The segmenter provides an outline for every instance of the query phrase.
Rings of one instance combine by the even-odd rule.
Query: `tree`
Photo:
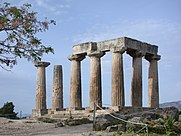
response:
[[[0,108],[0,116],[2,117],[11,118],[15,119],[13,118],[18,118],[16,117],[17,113],[14,112],[14,109],[15,105],[14,107],[13,102],[7,102],[7,104],[6,102],[2,108]]]
[[[50,24],[56,25],[54,24],[56,24],[54,20],[49,20],[48,21],[46,17],[44,21],[39,21],[37,18],[37,12],[31,11],[30,12],[31,4],[25,4],[19,8],[15,6],[11,6],[10,3],[5,2],[0,8],[0,67],[4,68],[4,70],[6,65],[8,68],[12,68],[13,66],[17,64],[17,58],[25,58],[29,61],[41,61],[41,58],[44,53],[54,53],[53,48],[51,47],[46,47],[43,43],[42,45],[41,39],[37,38],[36,34],[39,32],[43,32],[47,30],[48,30]]]

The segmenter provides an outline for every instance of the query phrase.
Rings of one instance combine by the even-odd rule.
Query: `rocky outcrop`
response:
[[[101,115],[97,116],[95,122],[94,126],[94,130],[98,131],[101,130],[106,130],[106,132],[119,131],[126,132],[124,131],[131,132],[138,132],[140,129],[142,133],[143,132],[146,132],[145,129],[141,130],[146,124],[148,127],[149,134],[150,133],[164,134],[168,133],[167,134],[172,132],[177,134],[181,134],[181,122],[179,121],[178,120],[179,116],[179,112],[177,108],[173,107],[169,107],[165,108],[161,108],[148,111],[134,113],[126,114],[124,115],[122,112],[118,113],[112,113],[112,115],[116,117],[117,118],[115,118],[108,114]],[[117,119],[120,118],[121,120]],[[137,124],[134,123],[139,123]]]

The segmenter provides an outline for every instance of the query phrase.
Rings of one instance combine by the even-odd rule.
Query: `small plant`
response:
[[[129,127],[127,130],[128,133],[132,133],[133,132],[133,128]]]
[[[117,125],[121,123],[123,121],[117,120],[119,119],[114,119],[112,122],[113,125]]]
[[[113,136],[121,136],[122,134],[122,132],[120,131],[118,131],[114,133]]]
[[[175,119],[171,117],[168,117],[165,121],[164,126],[167,134],[168,133],[173,131],[173,127],[175,122]]]

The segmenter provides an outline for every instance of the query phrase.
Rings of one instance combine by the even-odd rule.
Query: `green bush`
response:
[[[7,102],[7,104],[6,102],[2,108],[0,108],[0,117],[3,117],[13,119],[17,119],[18,117],[17,118],[17,113],[14,112],[14,109],[15,105],[14,107],[13,102]]]
[[[164,126],[166,130],[166,132],[172,132],[173,131],[173,127],[175,122],[175,119],[170,117],[168,117],[165,121]]]

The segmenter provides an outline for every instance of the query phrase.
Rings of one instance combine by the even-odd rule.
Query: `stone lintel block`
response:
[[[85,57],[85,55],[71,55],[67,58],[71,61],[74,60],[78,61],[82,61]]]
[[[146,54],[145,57],[146,60],[150,61],[154,60],[158,60],[157,61],[161,59],[161,56],[159,55],[154,55]]]
[[[131,38],[125,37],[120,37],[115,39],[107,40],[99,42],[91,42],[83,43],[73,46],[73,54],[84,54],[90,51],[98,51],[105,52],[110,51],[112,47],[116,47],[120,48],[124,46],[125,47],[128,49],[137,50],[150,54],[157,54],[158,50],[158,46],[149,44],[149,43],[139,41]]]
[[[35,67],[46,67],[50,65],[50,62],[36,62],[34,63]]]
[[[105,53],[103,52],[97,51],[93,51],[95,52],[87,52],[87,55],[90,57],[95,57],[99,58],[105,55]]]
[[[146,53],[138,50],[136,50],[128,49],[127,51],[127,55],[128,53],[131,57],[135,58],[136,57],[143,57],[145,54]]]
[[[158,46],[149,44],[149,43],[144,42],[134,39],[126,37],[124,37],[125,46],[130,49],[137,50],[151,54],[157,54],[158,50]]]
[[[73,54],[82,54],[87,52],[88,51],[96,51],[97,49],[97,43],[95,42],[85,42],[87,43],[83,43],[76,45],[74,45],[72,49],[73,49]]]
[[[126,51],[127,47],[123,46],[122,47],[118,47],[114,46],[115,47],[110,48],[110,51],[113,53],[121,53],[122,54]]]

